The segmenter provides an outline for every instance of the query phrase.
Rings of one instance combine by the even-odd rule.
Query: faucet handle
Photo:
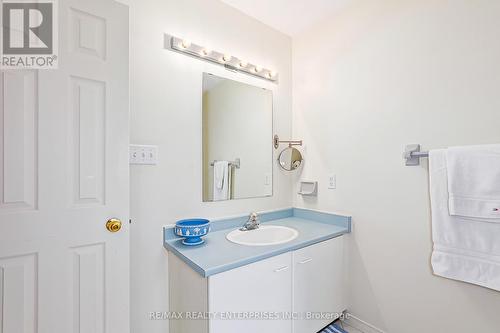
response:
[[[243,231],[247,231],[256,229],[258,228],[260,224],[258,214],[254,212],[255,213],[251,213],[248,219],[248,220],[239,230]]]

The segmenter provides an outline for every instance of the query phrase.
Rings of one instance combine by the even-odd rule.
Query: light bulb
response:
[[[181,46],[184,48],[189,48],[191,46],[191,42],[189,40],[183,39],[185,40],[182,40]]]
[[[204,56],[208,56],[212,51],[209,49],[205,48],[201,51],[201,55]]]
[[[269,71],[268,76],[271,78],[273,78],[278,74],[274,71]]]
[[[248,66],[248,62],[244,61],[241,61],[239,65],[240,67],[244,68]]]
[[[224,62],[228,62],[231,61],[232,57],[231,55],[226,54],[222,56],[224,57],[222,58]]]
[[[254,71],[257,73],[261,71],[263,69],[259,66],[255,66]]]

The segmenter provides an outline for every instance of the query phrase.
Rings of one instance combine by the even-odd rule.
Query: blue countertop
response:
[[[175,235],[172,228],[164,228],[164,247],[176,255],[201,275],[206,277],[284,253],[295,250],[329,239],[351,232],[351,217],[303,209],[292,208],[259,215],[263,224],[286,226],[296,229],[299,233],[297,238],[287,243],[267,246],[249,246],[232,243],[226,239],[226,235],[243,224],[249,216],[243,216],[235,218],[220,220],[213,220],[210,233],[204,237],[205,243],[198,246],[187,246],[182,244],[181,239]]]

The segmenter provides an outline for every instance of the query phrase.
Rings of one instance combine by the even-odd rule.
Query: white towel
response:
[[[226,200],[230,199],[230,195],[231,185],[230,181],[231,179],[231,169],[228,161],[215,161],[213,168],[213,200],[216,201]]]
[[[432,216],[432,231],[434,246],[431,262],[435,274],[448,278],[472,283],[500,291],[500,241],[500,223],[489,223],[457,216],[450,216],[448,208],[448,180],[446,156],[446,150],[430,151],[430,181]]]
[[[472,146],[449,148],[446,153],[448,175],[449,209],[450,215],[454,215],[478,219],[489,222],[496,222],[500,223],[500,145],[494,145]]]

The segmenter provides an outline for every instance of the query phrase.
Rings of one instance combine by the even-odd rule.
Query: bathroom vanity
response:
[[[212,221],[212,230],[205,238],[205,244],[198,247],[184,246],[169,227],[164,229],[164,245],[169,255],[169,269],[170,311],[181,313],[183,318],[170,321],[170,331],[178,333],[190,332],[205,333],[276,333],[315,333],[331,322],[345,310],[343,293],[344,289],[344,235],[351,231],[351,217],[294,208],[261,214],[262,227],[273,226],[290,228],[297,232],[297,236],[288,242],[272,245],[241,245],[228,240],[228,235],[245,223],[247,217]],[[244,231],[252,234],[254,230]]]

